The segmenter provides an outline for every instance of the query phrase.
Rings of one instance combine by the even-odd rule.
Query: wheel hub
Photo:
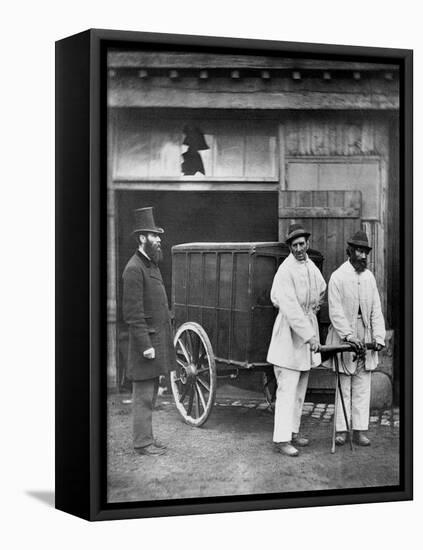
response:
[[[195,365],[191,363],[187,365],[182,367],[181,366],[180,375],[180,379],[183,384],[192,384],[196,378],[197,373],[197,369]]]

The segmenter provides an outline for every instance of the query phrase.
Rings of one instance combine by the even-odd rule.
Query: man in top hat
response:
[[[364,446],[371,445],[366,433],[368,429],[371,385],[371,373],[378,365],[378,353],[385,346],[385,327],[379,295],[374,275],[367,268],[367,257],[371,250],[366,232],[358,231],[347,243],[347,251],[348,260],[339,267],[331,276],[328,287],[329,314],[331,323],[328,333],[326,344],[337,345],[343,342],[350,342],[357,353],[344,353],[338,357],[341,387],[348,419],[352,425],[355,443]],[[336,445],[344,445],[347,439],[346,424],[343,414],[338,414],[336,420]],[[366,350],[365,343],[374,343],[375,350]],[[337,405],[337,411],[342,411],[340,401]]]
[[[133,234],[136,240],[137,250],[128,262],[123,273],[123,317],[129,328],[128,363],[128,376],[133,382],[133,444],[136,451],[143,455],[159,455],[166,453],[166,446],[153,437],[152,418],[153,404],[158,391],[159,377],[172,369],[176,361],[173,344],[171,322],[166,292],[158,264],[162,257],[161,240],[163,229],[155,225],[152,207],[134,210],[135,223]]]
[[[267,361],[274,365],[274,371],[277,383],[273,440],[277,451],[288,456],[297,456],[299,452],[296,446],[306,446],[310,441],[299,433],[302,410],[307,387],[310,368],[321,363],[319,348],[319,333],[316,315],[326,290],[326,284],[318,268],[307,255],[310,233],[298,224],[292,224],[289,229],[286,241],[291,253],[280,266],[274,278],[271,293],[271,300],[279,310],[274,325],[267,357]]]

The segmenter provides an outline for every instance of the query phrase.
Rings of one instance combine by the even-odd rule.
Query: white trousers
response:
[[[340,374],[341,387],[350,428],[352,419],[352,428],[355,430],[368,430],[369,422],[370,397],[371,391],[371,371],[366,371],[362,368],[359,372],[352,376]],[[337,406],[336,431],[347,431],[341,400],[339,394]]]
[[[273,441],[277,443],[291,441],[292,437],[292,433],[298,433],[300,427],[302,410],[307,388],[309,375],[309,371],[300,371],[274,366],[274,371],[277,383]]]

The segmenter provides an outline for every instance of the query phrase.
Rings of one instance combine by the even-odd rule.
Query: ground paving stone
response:
[[[306,417],[323,422],[327,425],[333,418],[335,406],[334,403],[315,403],[308,401],[303,404],[302,417]],[[273,415],[273,410],[267,401],[259,398],[253,400],[244,398],[235,400],[223,397],[217,400],[215,405],[219,407],[242,407],[248,409],[255,409],[259,411],[268,411]],[[391,426],[398,428],[400,424],[400,416],[398,406],[392,409],[393,414],[391,420],[391,409],[377,410],[372,410],[370,414],[369,421],[372,425],[379,424],[382,426]],[[160,402],[161,406],[173,406],[173,400],[168,400],[161,398]],[[133,399],[127,398],[119,401],[128,407],[129,411]]]

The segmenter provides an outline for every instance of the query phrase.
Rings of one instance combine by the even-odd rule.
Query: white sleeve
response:
[[[313,336],[317,337],[309,319],[305,314],[297,298],[294,284],[292,278],[287,270],[282,270],[280,267],[274,279],[271,291],[271,299],[274,305],[279,308],[280,312],[285,316],[291,329],[305,342],[309,341]]]

